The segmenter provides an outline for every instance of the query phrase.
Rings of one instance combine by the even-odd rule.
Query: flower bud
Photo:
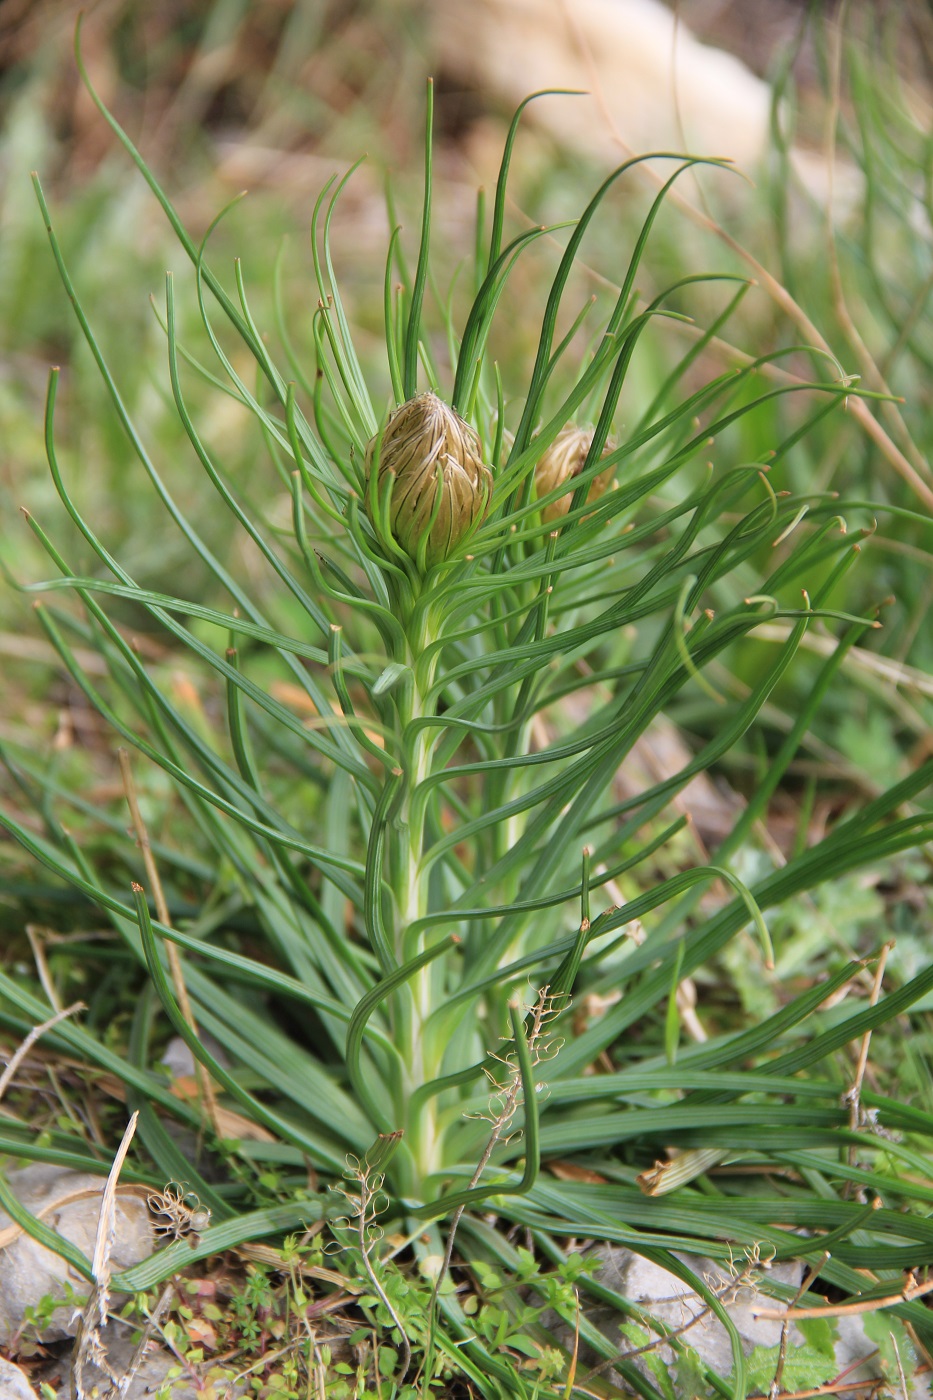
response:
[[[539,499],[567,481],[569,489],[566,494],[548,503],[542,510],[542,519],[547,522],[557,521],[567,513],[570,508],[576,484],[575,480],[582,470],[593,439],[592,431],[571,425],[561,430],[553,442],[542,455],[535,467],[535,490]],[[610,468],[593,478],[586,499],[588,503],[594,503],[605,491],[613,478],[614,468]],[[602,457],[614,450],[614,445],[610,440],[603,449]]]
[[[385,427],[369,443],[366,450],[367,512],[379,534],[385,529],[385,502],[388,494],[388,525],[394,538],[410,557],[425,568],[446,559],[466,535],[485,518],[492,489],[492,473],[483,461],[479,441],[474,431],[454,410],[431,391],[410,399],[393,412]],[[374,462],[378,462],[376,482],[371,481]]]

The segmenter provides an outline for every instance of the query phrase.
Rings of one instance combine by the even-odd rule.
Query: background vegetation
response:
[[[352,863],[375,829],[364,803],[349,824],[350,790],[332,753],[315,768],[296,742],[328,731],[301,677],[240,636],[249,677],[276,709],[251,708],[237,738],[242,698],[200,664],[230,641],[231,580],[279,638],[320,646],[250,535],[194,468],[191,444],[166,375],[164,266],[178,281],[170,341],[209,355],[191,266],[168,231],[149,189],[73,74],[69,17],[38,35],[30,9],[7,20],[0,318],[5,662],[2,1022],[10,1049],[57,1007],[82,999],[88,1010],[42,1039],[14,1093],[7,1092],[1,1145],[12,1156],[108,1171],[127,1101],[143,1113],[127,1176],[156,1187],[185,1182],[215,1214],[196,1245],[172,1243],[125,1282],[142,1297],[183,1267],[187,1279],[214,1280],[220,1310],[182,1302],[170,1324],[172,1341],[196,1368],[213,1327],[218,1350],[239,1347],[243,1369],[282,1341],[253,1374],[260,1394],[335,1395],[404,1385],[399,1348],[414,1351],[407,1384],[468,1384],[487,1394],[592,1392],[599,1358],[642,1393],[785,1393],[833,1379],[831,1336],[809,1332],[809,1371],[754,1357],[748,1372],[736,1347],[733,1375],[713,1374],[686,1335],[670,1378],[619,1356],[655,1345],[661,1330],[593,1273],[586,1244],[599,1238],[684,1270],[672,1250],[718,1261],[719,1283],[688,1273],[709,1307],[724,1314],[735,1280],[768,1292],[762,1254],[820,1264],[809,1293],[819,1307],[856,1305],[883,1322],[878,1368],[922,1370],[933,1333],[924,1302],[910,1299],[929,1262],[930,126],[925,18],[850,7],[839,26],[806,25],[772,64],[777,96],[770,166],[755,191],[724,193],[729,176],[703,173],[699,214],[664,201],[640,261],[628,319],[685,275],[753,277],[758,281],[733,307],[734,284],[710,281],[675,291],[666,306],[694,323],[667,322],[641,337],[613,416],[615,441],[674,414],[661,455],[634,458],[638,488],[624,514],[617,500],[599,518],[619,532],[620,560],[593,559],[558,598],[546,632],[539,591],[546,530],[528,538],[525,578],[500,594],[476,630],[477,649],[540,619],[541,639],[600,617],[600,596],[645,597],[621,629],[568,659],[538,698],[531,738],[561,799],[573,801],[581,778],[558,776],[559,753],[614,713],[626,675],[664,675],[638,727],[638,743],[604,759],[597,855],[581,872],[580,841],[527,843],[554,861],[552,891],[573,891],[530,921],[521,956],[548,978],[568,974],[567,956],[582,921],[606,937],[592,943],[549,1075],[539,1135],[527,1111],[523,1139],[506,1138],[484,1184],[486,1214],[464,1216],[455,1241],[458,1293],[431,1297],[455,1199],[424,1238],[412,1210],[433,1197],[414,1174],[405,1143],[394,1158],[366,1158],[380,1121],[333,1026],[378,979],[363,932],[369,918],[355,889],[305,880],[305,908],[279,852],[136,758],[139,815],[131,838],[113,725],[102,718],[89,689],[102,690],[130,739],[211,767],[211,781],[228,802],[252,782],[250,752],[260,756],[262,797],[284,828]],[[383,263],[395,217],[386,217],[383,172],[404,231],[396,274],[411,290],[421,209],[423,78],[429,65],[417,18],[407,7],[115,7],[91,15],[84,50],[97,91],[140,148],[196,242],[245,181],[255,191],[211,232],[210,261],[232,292],[235,256],[257,326],[274,327],[285,378],[307,379],[307,422],[363,442],[393,394],[383,336]],[[236,393],[189,373],[184,403],[216,462],[222,487],[293,566],[288,403],[243,413],[263,353],[257,338],[221,335]],[[471,123],[496,122],[494,96],[438,88],[426,357],[451,389],[445,362],[487,265],[474,257],[474,194],[465,155]],[[569,234],[557,231],[522,253],[492,331],[476,416],[492,447],[497,363],[511,404],[529,383],[548,288]],[[532,122],[518,131],[513,157],[506,240],[579,215],[605,170],[582,169]],[[567,285],[574,309],[594,294],[593,334],[611,313],[656,189],[635,183],[590,228]],[[511,795],[497,788],[494,750],[472,754],[478,773],[451,785],[433,840],[445,826],[477,824],[473,853],[453,844],[442,887],[425,888],[426,910],[487,870],[509,847],[488,815]],[[216,952],[185,960],[195,1019],[214,1039],[211,1089],[188,1096],[157,1067],[174,1028],[185,1031],[148,919]],[[362,383],[345,348],[335,358],[321,340],[307,223],[318,192],[366,148],[370,161],[353,176],[327,231]],[[328,703],[362,707],[351,735],[361,773],[380,772],[373,733],[405,732],[380,706],[361,609],[334,603],[361,669]],[[94,345],[117,373],[124,420],[131,420],[202,544],[154,525],[153,500],[101,377]],[[459,1116],[484,1111],[485,1089],[449,1085],[445,1191],[452,1196],[480,1162],[488,1128]],[[850,206],[834,220],[799,186],[792,141],[829,141],[849,177]],[[22,588],[53,573],[47,549],[16,515],[24,503],[76,579],[95,581],[89,613],[49,592],[44,632]],[[525,966],[485,986],[464,1063],[497,1051]],[[77,503],[70,517],[43,467],[42,421],[47,364],[61,364],[56,459]],[[72,317],[41,218],[27,196],[29,170],[38,168],[66,268],[95,334],[90,344]],[[708,486],[702,458],[663,472],[721,402],[744,410],[715,432],[714,467],[733,487]],[[148,830],[167,906],[129,900],[129,878],[153,892],[136,843]],[[308,1321],[316,1299],[343,1299],[331,1354]],[[113,596],[93,535],[118,551],[131,583]],[[740,469],[769,467],[773,505],[745,496]],[[589,1319],[586,1301],[609,1303],[625,1326],[608,1341]],[[337,366],[331,397],[316,421],[311,408],[316,366]],[[379,1204],[387,1240],[338,1225]],[[128,686],[139,659],[170,725]],[[327,966],[308,926],[347,931]],[[776,597],[774,616],[752,618],[746,598]],[[722,376],[761,358],[735,393]],[[749,913],[764,911],[775,967]],[[823,396],[769,392],[817,380]],[[595,539],[578,499],[579,549]],[[803,629],[800,589],[822,616]],[[350,1196],[336,1212],[326,1188],[341,1181]],[[162,609],[166,596],[194,603],[185,615]],[[463,638],[445,664],[473,658]],[[90,625],[105,603],[112,631]]]

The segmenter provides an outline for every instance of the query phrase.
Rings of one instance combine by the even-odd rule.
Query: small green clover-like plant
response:
[[[254,1346],[266,1333],[275,1309],[276,1299],[272,1283],[265,1268],[259,1265],[248,1264],[244,1281],[231,1295],[229,1306],[231,1320],[237,1334],[247,1346]]]
[[[18,1333],[14,1340],[17,1354],[27,1357],[36,1353],[41,1347],[41,1337],[58,1315],[63,1313],[69,1318],[76,1312],[81,1312],[87,1301],[86,1296],[81,1295],[67,1279],[61,1279],[62,1292],[47,1293],[35,1302],[24,1306],[23,1316]]]

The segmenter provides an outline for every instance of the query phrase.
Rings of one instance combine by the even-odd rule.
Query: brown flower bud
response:
[[[593,439],[592,431],[571,425],[561,430],[554,441],[543,453],[535,467],[535,490],[539,499],[567,481],[569,490],[566,494],[548,503],[542,510],[542,519],[547,522],[559,520],[570,508],[576,484],[575,480],[582,470]],[[593,503],[604,493],[613,478],[614,468],[610,468],[592,479],[586,499],[588,503]],[[603,449],[602,457],[614,450],[614,445],[610,440]]]
[[[431,391],[410,399],[393,412],[385,427],[369,443],[366,450],[367,512],[378,533],[383,530],[386,495],[391,491],[388,501],[388,523],[394,538],[412,559],[428,567],[446,559],[461,541],[485,518],[492,489],[492,473],[483,461],[479,441],[474,431],[454,410]],[[374,462],[378,462],[376,482],[371,481]]]

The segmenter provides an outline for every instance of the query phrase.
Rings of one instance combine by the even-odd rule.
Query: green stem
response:
[[[426,805],[416,799],[417,790],[430,773],[436,730],[419,722],[437,712],[430,692],[436,675],[433,657],[425,665],[425,651],[430,653],[435,639],[425,610],[418,609],[419,627],[407,619],[408,645],[406,661],[411,678],[397,698],[397,714],[403,771],[402,789],[385,834],[388,882],[392,893],[393,928],[387,930],[395,963],[402,966],[426,952],[421,932],[410,938],[409,929],[424,929],[421,921],[428,912],[428,873],[423,869]],[[419,1195],[420,1183],[438,1167],[440,1144],[435,1102],[421,1103],[416,1114],[409,1112],[413,1094],[440,1073],[442,1052],[433,1052],[434,1039],[424,1033],[438,994],[440,960],[429,959],[393,995],[388,1005],[393,1042],[397,1045],[401,1062],[397,1108],[413,1176],[409,1189]]]

